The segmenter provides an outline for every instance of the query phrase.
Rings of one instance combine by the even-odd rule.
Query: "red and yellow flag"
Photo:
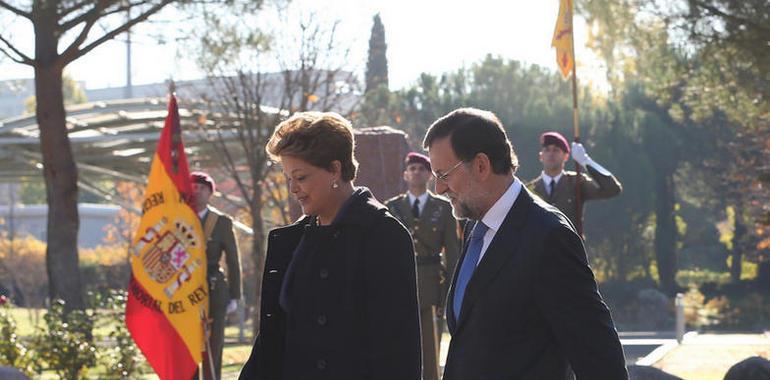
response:
[[[552,42],[552,47],[556,48],[557,63],[564,79],[569,77],[574,65],[573,38],[573,0],[560,0],[560,4],[558,18],[555,27]]]
[[[161,380],[173,379],[190,380],[202,358],[204,339],[201,311],[208,313],[209,293],[206,278],[205,242],[201,224],[197,215],[187,201],[192,193],[188,165],[181,137],[181,129],[176,98],[171,94],[166,119],[152,164],[142,207],[142,216],[138,232],[131,248],[131,262],[132,274],[128,289],[128,297],[126,309],[126,324],[135,342]]]

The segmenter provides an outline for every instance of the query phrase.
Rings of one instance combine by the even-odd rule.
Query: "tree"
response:
[[[64,72],[62,79],[62,87],[65,106],[79,104],[87,102],[87,98],[81,85],[68,74]],[[30,114],[34,114],[37,106],[36,97],[32,95],[25,100],[25,111]]]
[[[30,4],[20,5],[6,1],[0,1],[0,8],[32,24],[34,32],[34,55],[24,52],[24,48],[7,33],[0,33],[0,51],[14,62],[30,66],[34,69],[36,102],[36,115],[40,133],[40,144],[48,207],[46,263],[49,280],[49,296],[53,299],[65,300],[67,309],[83,309],[85,305],[82,295],[82,287],[78,266],[77,238],[79,223],[77,206],[78,190],[77,185],[78,175],[67,130],[65,118],[63,86],[63,73],[66,66],[102,44],[152,16],[174,1],[172,0],[122,1],[118,0],[66,0],[60,1],[32,0]],[[106,30],[102,33],[94,33],[94,28]],[[60,47],[62,41],[72,41]]]
[[[383,86],[388,89],[388,75],[387,50],[387,43],[386,43],[384,26],[378,13],[373,18],[373,25],[371,30],[371,34],[369,42],[368,59],[366,69],[366,90],[367,92]]]
[[[280,210],[281,220],[275,223],[281,225],[291,223],[288,208],[288,194],[282,173],[270,161],[265,150],[266,143],[278,123],[292,113],[311,110],[336,112],[345,114],[352,109],[353,90],[358,86],[352,70],[344,70],[342,57],[347,56],[347,49],[337,42],[337,22],[326,25],[313,14],[301,20],[297,29],[289,28],[286,36],[267,35],[256,29],[243,29],[239,17],[231,24],[221,17],[209,21],[218,25],[201,37],[200,63],[210,77],[206,96],[211,114],[200,128],[217,130],[217,137],[211,141],[213,149],[199,154],[193,159],[205,165],[220,167],[222,176],[232,181],[236,196],[226,197],[233,205],[247,214],[253,231],[251,253],[255,265],[254,273],[246,274],[246,294],[255,296],[246,299],[253,302],[254,332],[258,331],[261,286],[264,263],[266,221],[264,215],[268,204]],[[281,62],[281,71],[277,73],[264,73],[265,62]]]
[[[745,234],[760,235],[768,229],[760,224],[764,214],[770,213],[768,194],[760,194],[761,180],[768,177],[761,161],[768,156],[767,142],[770,129],[770,104],[766,100],[770,95],[768,50],[760,47],[766,39],[770,14],[766,1],[686,0],[665,3],[654,0],[588,0],[582,3],[580,11],[597,32],[590,37],[591,45],[607,62],[609,79],[613,86],[615,98],[624,97],[625,82],[634,81],[643,86],[643,93],[637,99],[648,99],[636,105],[667,125],[666,130],[658,128],[648,132],[646,136],[661,135],[655,140],[669,144],[676,141],[689,153],[679,156],[686,159],[680,162],[693,170],[685,176],[690,180],[702,176],[701,186],[710,189],[701,199],[714,198],[721,202],[704,202],[713,210],[733,209],[736,213],[733,238],[744,243],[729,245],[732,252],[731,271],[734,280],[739,279],[743,250],[751,249],[747,241],[756,241]],[[660,231],[662,240],[668,240],[674,225],[666,220],[656,220],[669,226],[665,231]],[[683,183],[677,194],[698,192],[691,183]],[[674,188],[661,185],[655,195],[661,198],[668,193],[659,191]],[[655,150],[650,157],[659,161],[666,155]],[[659,179],[668,170],[655,170],[655,178]],[[659,249],[672,246],[668,243],[655,245]],[[758,228],[744,228],[743,223],[754,224]]]
[[[393,111],[396,99],[389,89],[388,84],[387,44],[385,38],[384,26],[381,21],[380,15],[376,14],[373,18],[373,23],[369,43],[368,57],[365,75],[365,89],[363,101],[353,121],[355,125],[374,126],[391,124],[394,118]]]

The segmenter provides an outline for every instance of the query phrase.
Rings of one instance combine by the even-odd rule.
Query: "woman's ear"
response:
[[[329,172],[331,172],[334,176],[336,178],[341,181],[342,179],[342,175],[341,171],[342,169],[342,165],[340,161],[339,160],[335,160],[330,163],[329,168]]]

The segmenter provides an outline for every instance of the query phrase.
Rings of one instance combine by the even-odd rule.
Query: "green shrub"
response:
[[[38,373],[33,366],[31,353],[20,340],[16,332],[16,323],[10,314],[10,302],[0,302],[0,365],[14,367],[20,370],[28,376],[32,376],[34,373]]]
[[[127,297],[127,292],[114,290],[104,297],[97,295],[95,304],[99,305],[97,325],[111,327],[107,339],[112,345],[102,351],[101,361],[106,369],[105,377],[111,379],[135,379],[137,374],[148,372],[146,363],[140,351],[131,337],[125,323],[125,308]]]
[[[36,364],[56,372],[61,379],[74,380],[82,378],[89,367],[93,367],[97,360],[97,354],[92,335],[94,320],[92,311],[73,310],[65,314],[64,301],[58,300],[53,303],[44,317],[45,323],[45,328],[38,328],[38,332],[34,338],[32,347],[35,352]]]
[[[710,282],[720,284],[724,284],[730,282],[730,272],[722,272],[703,269],[695,269],[693,270],[679,270],[676,275],[676,280],[679,285],[688,288],[694,286],[699,287],[705,283]]]

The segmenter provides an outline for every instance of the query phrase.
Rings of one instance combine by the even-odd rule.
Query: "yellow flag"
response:
[[[137,235],[132,244],[131,266],[132,272],[126,309],[126,324],[135,342],[161,380],[190,380],[202,358],[204,339],[201,311],[208,313],[209,292],[206,277],[205,240],[201,224],[197,214],[187,202],[192,193],[188,165],[181,137],[181,130],[176,99],[172,94],[169,104],[169,112],[153,159],[142,209],[143,213]]]
[[[565,79],[569,77],[574,65],[573,42],[573,0],[560,0],[560,4],[558,18],[555,27],[552,42],[552,47],[556,48],[557,63],[562,74]]]

